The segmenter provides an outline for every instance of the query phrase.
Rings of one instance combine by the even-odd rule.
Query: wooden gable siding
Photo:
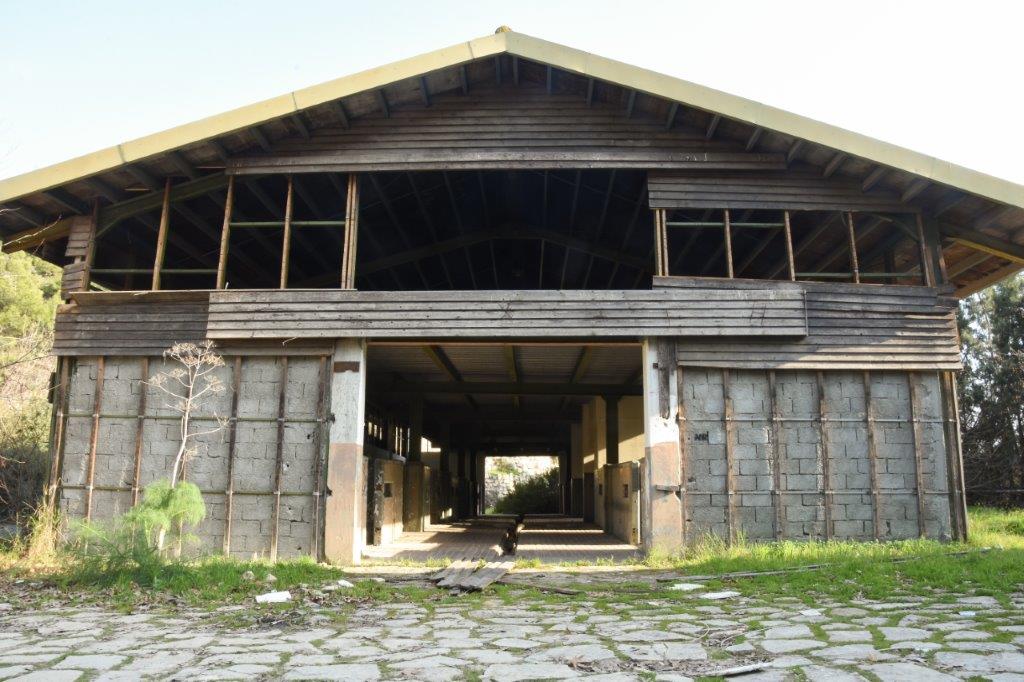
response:
[[[648,175],[648,195],[650,208],[677,209],[753,209],[917,212],[917,208],[900,202],[899,197],[894,194],[884,192],[868,194],[862,192],[860,182],[839,178],[823,178],[820,174],[798,171],[751,173],[683,173],[654,171]]]
[[[210,296],[209,338],[221,339],[380,337],[391,338],[476,338],[696,336],[701,337],[800,336],[806,333],[803,292],[754,289],[740,291],[712,290],[676,291],[479,291],[363,292],[338,290],[232,291],[213,292]]]
[[[589,107],[584,99],[525,86],[436,97],[428,107],[390,111],[388,117],[368,118],[353,121],[350,128],[326,128],[313,131],[309,138],[298,137],[276,142],[267,154],[229,160],[227,172],[233,174],[451,169],[596,168],[625,168],[778,169],[786,167],[783,154],[747,152],[739,144],[707,139],[703,133],[667,130],[664,122],[630,117],[625,109],[598,102]]]
[[[961,368],[955,313],[956,301],[947,296],[948,291],[934,288],[880,285],[856,285],[829,283],[775,282],[768,285],[780,290],[805,291],[808,333],[804,338],[783,340],[741,339],[709,342],[697,339],[681,340],[677,345],[678,362],[685,366],[762,369],[855,369],[954,370]],[[767,282],[746,280],[715,280],[675,277],[657,277],[654,282],[655,289],[704,292],[715,286],[725,290],[763,289]]]
[[[80,293],[73,296],[76,303],[59,307],[56,317],[53,351],[56,355],[159,355],[176,342],[202,342],[206,337],[208,306],[208,292],[168,292],[164,295],[156,294],[137,296],[132,293]]]

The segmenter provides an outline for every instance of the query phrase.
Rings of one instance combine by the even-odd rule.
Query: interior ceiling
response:
[[[561,343],[515,344],[482,343],[395,344],[375,343],[369,346],[367,358],[367,403],[405,415],[411,402],[422,395],[425,434],[437,437],[444,425],[481,443],[523,444],[525,438],[537,443],[565,444],[568,423],[579,420],[581,407],[595,396],[614,389],[631,394],[639,394],[641,383],[641,348],[635,344],[606,345]],[[572,390],[578,395],[561,395],[561,391]],[[454,383],[460,390],[447,392]],[[394,386],[404,387],[397,393]]]
[[[968,227],[1017,244],[1024,238],[1024,211],[793,137],[620,87],[504,54],[393,83],[380,90],[356,94],[230,134],[191,145],[9,202],[0,216],[0,236],[7,238],[27,231],[45,236],[21,240],[42,256],[60,263],[60,243],[47,247],[42,241],[60,232],[47,232],[61,216],[90,214],[95,203],[106,206],[161,191],[164,178],[171,177],[177,185],[201,180],[209,174],[220,174],[230,158],[269,151],[279,140],[307,138],[317,129],[344,126],[363,118],[383,118],[396,109],[429,106],[431,96],[447,95],[460,96],[482,86],[528,84],[620,107],[624,115],[663,123],[666,128],[699,131],[709,139],[726,140],[748,151],[783,153],[790,166],[814,168],[824,176],[857,180],[865,192],[880,191],[895,193],[905,203],[955,225]],[[195,228],[195,238],[174,246],[190,259],[208,265],[214,261],[225,192],[219,187],[174,205],[174,219]],[[947,240],[944,253],[950,274],[962,292],[995,281],[1020,267],[1018,263]],[[299,192],[299,208],[318,218],[336,216],[345,193],[338,177],[327,175],[322,180],[302,179],[308,186]],[[153,239],[156,217],[149,213],[127,220],[119,227],[126,232],[119,246],[128,260]],[[280,211],[281,194],[274,186],[281,178],[264,178],[249,185],[261,210]],[[256,248],[240,266],[256,275],[275,259],[269,244],[262,244],[263,256]],[[393,191],[401,179],[386,180]]]

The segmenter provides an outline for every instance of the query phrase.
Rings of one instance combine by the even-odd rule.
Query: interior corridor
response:
[[[468,520],[446,523],[430,523],[423,532],[405,532],[395,542],[385,545],[364,547],[364,563],[424,562],[429,561],[470,559],[493,559],[500,554],[499,543],[506,529],[515,520],[511,517],[492,515]],[[622,562],[640,555],[636,547],[617,538],[591,523],[585,523],[581,518],[556,515],[527,515],[515,556],[517,560],[537,560],[545,564],[582,562],[593,563],[599,560]]]

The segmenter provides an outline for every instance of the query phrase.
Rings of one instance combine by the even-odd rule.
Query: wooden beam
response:
[[[860,283],[860,271],[856,243],[856,235],[854,218],[852,211],[845,214],[848,233],[848,244],[850,260],[850,264],[854,283]]]
[[[101,415],[105,368],[105,357],[101,355],[96,357],[96,378],[94,386],[93,407],[91,418],[91,423],[87,461],[84,517],[87,522],[91,520],[95,475],[96,458]]]
[[[2,241],[2,253],[10,253],[30,249],[40,246],[47,242],[63,238],[68,236],[73,218],[69,217],[54,221],[43,227],[35,227],[13,234],[9,239]]]
[[[292,220],[294,185],[293,176],[289,176],[287,180],[287,186],[284,219],[279,288],[286,289],[288,284],[289,266],[291,246]]]
[[[876,167],[866,176],[861,185],[862,191],[866,192],[870,190],[887,174],[888,170],[886,167],[879,166]]]
[[[728,543],[732,546],[737,540],[737,530],[735,500],[736,495],[735,484],[736,469],[734,449],[735,429],[734,411],[731,390],[731,381],[730,370],[723,368],[722,373],[723,399],[724,405],[723,415],[725,436],[725,449],[726,519],[728,531]]]
[[[819,370],[816,374],[819,413],[818,418],[820,449],[819,451],[822,475],[822,500],[824,515],[824,537],[826,541],[831,540],[833,536],[833,517],[832,510],[833,502],[829,445],[828,414],[826,409],[827,405],[825,390],[824,373]]]
[[[270,562],[276,562],[278,555],[278,551],[280,528],[281,496],[284,471],[284,462],[283,451],[284,447],[285,413],[287,393],[289,362],[288,356],[280,357],[281,369],[278,380],[279,384],[276,427],[274,493],[269,558]]]
[[[372,388],[385,392],[407,394],[454,394],[477,395],[509,395],[579,396],[628,395],[637,396],[642,395],[642,386],[625,386],[618,384],[582,384],[543,382],[446,382],[396,381],[392,383],[383,383]]]
[[[705,138],[709,140],[712,139],[721,121],[721,116],[717,114],[714,114],[709,121],[705,131]]]
[[[803,139],[795,139],[787,151],[785,159],[788,166],[793,161],[805,143]]]
[[[901,202],[906,203],[910,201],[916,197],[930,185],[930,181],[923,178],[919,178],[907,186],[902,193],[900,199]]]
[[[631,118],[634,111],[637,94],[637,90],[630,90],[627,102],[626,113],[626,118]]]
[[[289,119],[304,139],[310,139],[311,135],[308,127],[303,119],[301,112],[297,112],[289,117]]]
[[[782,437],[781,430],[782,422],[778,404],[777,389],[777,376],[775,370],[769,370],[768,375],[768,385],[771,441],[770,448],[772,479],[773,525],[774,536],[777,541],[783,538],[784,499],[782,495],[781,476],[781,451]]]
[[[376,92],[378,103],[385,118],[390,118],[390,107],[389,107],[386,95],[383,89],[377,89]]]
[[[165,186],[158,233],[151,285],[151,289],[155,291],[160,290],[161,278],[161,270],[164,263],[169,225],[170,198],[171,186],[171,179],[167,178],[165,182]]]
[[[101,208],[97,233],[97,238],[122,220],[142,214],[162,207],[163,203],[163,191],[156,191]],[[226,186],[228,181],[227,176],[222,173],[216,173],[211,175],[203,176],[195,180],[177,184],[172,188],[169,199],[172,204],[216,191]]]
[[[225,288],[226,282],[226,278],[227,262],[229,250],[231,217],[234,199],[234,177],[232,176],[229,180],[223,220],[217,273],[216,288],[221,289]]]
[[[426,81],[426,76],[420,76],[419,81],[419,87],[423,103],[427,107],[431,106],[431,97],[427,80]]]
[[[842,152],[837,152],[825,167],[822,174],[824,178],[829,178],[836,172],[847,159],[848,155]]]
[[[985,252],[1020,265],[1024,265],[1024,246],[972,229],[965,228],[946,223],[940,223],[939,230],[942,235],[955,242],[976,250]]]
[[[348,115],[341,100],[335,100],[332,107],[335,114],[338,118],[343,129],[350,129],[350,123]]]
[[[228,431],[228,441],[225,504],[225,523],[222,547],[224,555],[230,555],[233,512],[234,482],[233,473],[237,447],[237,423],[241,376],[242,356],[240,355],[235,357],[232,376],[232,388],[230,414],[227,427]]]
[[[948,279],[952,280],[973,268],[995,257],[986,252],[977,252],[973,253],[951,267],[948,273]]]
[[[1000,282],[1004,279],[1018,272],[1021,268],[1020,263],[1011,263],[992,272],[978,280],[976,280],[956,290],[955,295],[960,298],[966,297]]]
[[[925,499],[924,501],[925,490],[921,449],[924,443],[921,421],[922,409],[919,392],[916,386],[915,378],[917,373],[908,371],[907,377],[910,401],[913,442],[913,448],[915,467],[915,488],[917,507],[917,514],[919,537],[926,538]]]
[[[676,118],[679,107],[679,102],[672,102],[669,108],[666,120],[665,125],[666,130],[671,130]]]
[[[756,126],[751,133],[745,144],[745,151],[749,151],[753,150],[765,130],[761,126]]]
[[[595,79],[589,78],[588,80],[586,98],[587,106],[589,107],[593,105],[594,98],[595,92]]]
[[[866,436],[868,449],[869,481],[872,503],[873,537],[876,541],[882,538],[882,530],[877,445],[876,439],[874,410],[872,398],[871,375],[869,371],[864,371],[862,376],[865,405]]]

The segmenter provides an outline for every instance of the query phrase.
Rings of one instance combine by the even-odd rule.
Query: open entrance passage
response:
[[[366,430],[367,482],[367,560],[489,559],[502,552],[499,545],[510,524],[522,521],[515,557],[546,562],[620,560],[636,555],[640,536],[640,471],[644,450],[640,345],[632,342],[371,342],[367,358]]]

